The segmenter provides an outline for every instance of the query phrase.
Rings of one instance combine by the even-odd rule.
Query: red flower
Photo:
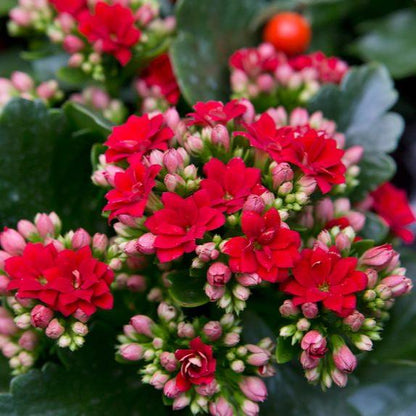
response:
[[[236,51],[230,58],[229,63],[232,68],[240,70],[254,78],[262,73],[267,72],[273,73],[276,69],[283,59],[283,57],[275,52],[264,54],[257,48],[244,48]],[[275,49],[270,45],[269,45],[272,50]]]
[[[207,190],[212,200],[212,206],[229,214],[233,213],[241,209],[247,197],[254,192],[253,189],[259,183],[261,174],[260,170],[256,168],[246,168],[244,161],[240,158],[233,158],[226,165],[216,158],[212,158],[204,167],[204,173],[208,178],[201,181],[201,188]]]
[[[245,105],[240,104],[238,100],[233,100],[224,105],[222,102],[218,101],[198,102],[193,108],[196,112],[187,114],[190,118],[188,121],[188,125],[213,126],[220,124],[226,125],[230,121],[243,115],[247,110]]]
[[[79,25],[78,29],[94,46],[98,50],[111,54],[124,66],[129,62],[132,56],[131,48],[139,41],[141,34],[140,30],[134,26],[135,21],[133,13],[130,9],[119,4],[110,5],[102,1],[96,3],[94,14],[91,14],[89,11],[85,11],[78,16]]]
[[[89,316],[95,312],[97,308],[108,309],[113,308],[113,298],[109,287],[113,280],[114,275],[107,265],[95,259],[92,255],[90,247],[86,246],[77,251],[68,249],[58,252],[52,243],[46,246],[39,243],[29,243],[21,256],[11,257],[5,261],[5,270],[11,280],[8,286],[8,290],[17,290],[17,297],[23,299],[38,299],[53,310],[60,312],[65,316],[69,316],[79,309]]]
[[[282,281],[287,278],[287,269],[293,267],[295,262],[299,256],[298,249],[300,245],[300,237],[298,233],[282,226],[280,217],[278,211],[273,208],[263,215],[250,211],[244,211],[241,219],[242,229],[246,236],[233,237],[226,243],[223,249],[224,253],[230,256],[229,265],[232,271],[238,273],[256,273],[263,279],[271,282]]]
[[[211,207],[211,201],[208,192],[204,190],[200,190],[189,197],[184,199],[174,193],[163,193],[162,198],[165,207],[158,211],[151,217],[146,220],[145,225],[156,237],[154,244],[159,261],[164,262],[170,261],[195,250],[196,246],[195,240],[203,237],[205,232],[219,228],[224,224],[225,219],[222,213],[218,210]]]
[[[351,225],[349,219],[346,217],[338,217],[340,218],[335,218],[330,220],[325,224],[324,229],[330,230],[332,228],[337,226],[342,230]]]
[[[180,96],[180,91],[174,74],[169,56],[167,54],[163,54],[152,60],[140,75],[140,79],[144,81],[148,87],[152,87],[156,86],[159,87],[161,93],[171,105],[176,105]]]
[[[154,165],[147,168],[140,162],[140,157],[135,157],[130,160],[131,164],[125,172],[116,173],[114,180],[114,185],[115,189],[110,190],[105,196],[108,202],[102,211],[110,211],[109,221],[119,215],[124,214],[132,216],[137,218],[142,216],[146,206],[149,195],[155,184],[155,178],[162,167],[158,165]]]
[[[335,312],[340,316],[344,317],[349,315],[356,308],[356,298],[355,293],[364,290],[367,285],[367,277],[365,273],[356,270],[357,259],[352,257],[344,258],[341,257],[336,247],[331,247],[328,252],[320,248],[302,250],[301,257],[292,271],[294,277],[283,283],[281,289],[285,292],[294,295],[293,301],[294,305],[298,305],[311,302],[318,302],[322,301],[324,307]]]
[[[180,372],[176,375],[176,387],[182,392],[188,391],[192,385],[202,385],[211,383],[215,379],[216,364],[216,360],[213,356],[212,347],[203,343],[199,337],[197,337],[190,341],[190,349],[180,349],[175,351],[175,357],[181,364]]]
[[[411,207],[409,204],[405,191],[397,188],[393,184],[386,182],[370,194],[373,199],[372,209],[385,220],[391,229],[391,231],[405,242],[410,243],[414,241],[414,233],[407,228],[410,225],[414,223],[416,219]]]
[[[54,7],[58,13],[66,13],[71,15],[75,17],[81,12],[87,9],[87,0],[49,0],[49,4],[50,2]]]
[[[154,149],[164,150],[168,150],[168,141],[173,137],[174,133],[169,127],[163,126],[164,121],[164,117],[160,114],[150,118],[148,114],[141,116],[131,115],[123,125],[114,127],[112,132],[108,139],[104,144],[110,148],[105,153],[107,162],[117,162],[126,158],[134,154],[138,154],[142,155]]]

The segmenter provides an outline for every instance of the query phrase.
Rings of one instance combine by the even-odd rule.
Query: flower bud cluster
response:
[[[33,32],[38,33],[45,33],[49,25],[52,23],[54,12],[48,1],[49,0],[19,0],[16,7],[12,8],[9,14],[10,20],[8,24],[8,28],[11,35],[18,36],[31,35]]]

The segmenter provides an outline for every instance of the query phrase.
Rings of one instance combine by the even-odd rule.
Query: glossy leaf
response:
[[[169,292],[172,297],[180,306],[187,307],[196,307],[208,303],[209,300],[205,293],[203,288],[206,281],[199,276],[190,276],[188,272],[178,272],[180,271],[171,273],[168,277],[168,279],[171,283],[169,290]]]

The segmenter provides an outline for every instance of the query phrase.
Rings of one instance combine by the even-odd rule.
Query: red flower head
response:
[[[196,111],[188,114],[189,119],[188,121],[188,125],[210,126],[212,127],[218,124],[226,125],[228,122],[241,116],[246,112],[247,108],[237,100],[233,100],[224,105],[221,101],[217,101],[199,102],[192,107]]]
[[[154,165],[147,168],[140,162],[141,157],[135,157],[130,160],[131,164],[125,172],[116,173],[114,180],[115,189],[110,190],[105,196],[108,202],[102,211],[110,211],[109,221],[119,215],[124,214],[138,218],[142,216],[146,206],[149,195],[155,184],[155,178],[162,167],[158,165]]]
[[[242,229],[246,236],[233,237],[224,245],[223,252],[230,257],[229,264],[232,271],[238,273],[256,273],[263,279],[271,282],[282,281],[287,278],[287,269],[293,267],[299,256],[298,249],[300,245],[300,237],[298,233],[282,226],[280,217],[278,211],[272,208],[263,215],[250,211],[244,211],[241,219]]]
[[[71,15],[75,17],[81,12],[87,9],[87,0],[49,0],[49,4],[50,2],[54,7],[58,13],[66,13]]]
[[[150,118],[148,114],[141,116],[131,115],[123,125],[114,127],[112,132],[108,139],[104,144],[110,148],[105,153],[107,162],[111,163],[120,161],[134,154],[138,154],[142,155],[154,149],[164,150],[168,150],[168,141],[173,137],[174,133],[169,127],[163,126],[164,121],[164,117],[160,114]]]
[[[167,54],[163,54],[152,60],[140,75],[140,79],[144,81],[148,87],[159,87],[161,93],[171,105],[176,105],[179,99],[180,91],[174,74],[169,56]]]
[[[357,259],[352,257],[344,258],[341,257],[336,247],[331,247],[328,252],[320,248],[302,250],[301,258],[293,269],[293,278],[283,283],[281,287],[284,292],[294,295],[293,302],[295,306],[311,302],[318,302],[322,301],[324,307],[335,312],[341,317],[345,317],[352,313],[356,306],[356,298],[355,293],[365,289],[367,285],[367,277],[365,273],[356,270]]]
[[[372,209],[386,221],[394,234],[401,238],[404,242],[409,243],[414,242],[414,233],[406,228],[416,221],[415,216],[409,204],[405,191],[397,188],[390,183],[385,183],[370,194],[373,199]]]
[[[69,316],[79,309],[89,316],[95,312],[97,308],[108,309],[113,308],[113,298],[109,287],[113,280],[114,275],[107,265],[95,259],[92,255],[90,247],[86,246],[77,251],[67,249],[58,252],[52,243],[46,246],[39,243],[29,243],[21,256],[12,257],[6,260],[5,269],[11,280],[8,286],[8,290],[17,290],[17,297],[23,299],[37,299],[52,309],[61,313],[65,316]]]
[[[212,206],[229,214],[236,212],[242,208],[247,197],[253,193],[253,189],[259,183],[261,174],[260,170],[256,168],[247,168],[243,160],[239,158],[233,158],[226,165],[216,158],[212,158],[204,167],[204,174],[208,177],[201,182],[201,188],[207,190],[212,200]]]
[[[200,190],[189,197],[184,199],[174,193],[163,193],[162,198],[164,208],[154,213],[152,217],[148,218],[144,225],[156,236],[154,244],[157,256],[160,262],[168,262],[181,256],[185,253],[193,252],[196,247],[196,239],[203,238],[206,231],[214,230],[222,226],[225,221],[223,214],[218,210],[211,207],[211,201],[208,192],[204,190]]]
[[[100,0],[95,6],[94,15],[87,11],[85,11],[78,16],[79,25],[78,29],[94,46],[98,50],[111,54],[124,66],[129,62],[132,56],[131,48],[139,41],[141,34],[140,30],[134,26],[135,20],[132,11],[128,8],[123,6],[118,3],[110,5]]]
[[[197,337],[190,341],[190,349],[180,349],[175,351],[175,357],[181,364],[180,372],[176,375],[176,387],[182,392],[188,391],[192,385],[203,385],[211,383],[215,379],[216,364],[216,360],[213,356],[212,347],[203,343],[199,337]]]

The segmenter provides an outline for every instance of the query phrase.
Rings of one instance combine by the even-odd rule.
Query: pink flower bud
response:
[[[243,211],[252,211],[261,214],[263,213],[265,206],[265,204],[261,196],[253,195],[249,195],[243,206]]]
[[[84,43],[78,36],[70,35],[66,35],[63,42],[63,47],[67,53],[72,54],[76,53],[80,51],[84,48]]]
[[[348,250],[351,246],[351,242],[347,235],[345,233],[341,232],[335,237],[335,244],[339,251]]]
[[[175,357],[174,353],[166,352],[166,351],[161,353],[160,358],[160,362],[163,367],[169,372],[172,372],[176,370],[178,366],[178,362]]]
[[[48,100],[52,98],[56,93],[58,89],[58,85],[56,81],[54,80],[50,80],[52,81],[47,81],[40,84],[36,89],[36,91],[39,97],[45,100]]]
[[[103,254],[107,248],[108,244],[108,238],[105,234],[99,233],[95,233],[93,236],[92,240],[92,244],[93,250],[94,250],[99,254]]]
[[[204,396],[208,397],[214,395],[219,389],[217,382],[216,383],[215,379],[211,382],[212,383],[199,385],[195,387],[196,392],[201,395]]]
[[[248,376],[250,377],[244,377],[242,381],[239,384],[240,389],[247,398],[255,402],[262,402],[266,399],[267,395],[267,391],[266,387],[264,383],[260,378],[256,377]]]
[[[176,188],[179,183],[184,183],[183,179],[178,175],[174,174],[167,174],[164,178],[164,183],[166,187],[169,192],[174,192]]]
[[[157,309],[157,311],[159,318],[168,322],[175,318],[177,315],[177,311],[175,307],[164,302],[163,302],[161,303],[160,303]]]
[[[380,283],[386,285],[391,291],[393,297],[397,297],[401,296],[410,292],[413,286],[412,281],[408,278],[404,276],[400,275],[392,275],[382,279]]]
[[[357,212],[352,211],[346,214],[346,218],[347,218],[352,228],[357,232],[361,231],[365,224],[366,219],[364,214]]]
[[[246,416],[257,416],[259,413],[260,409],[257,403],[255,403],[252,401],[248,400],[244,400],[242,407],[242,410]]]
[[[49,235],[50,236],[54,236],[55,232],[55,228],[51,218],[47,214],[41,213],[42,214],[37,214],[35,218],[35,224],[38,230],[41,237],[44,238]]]
[[[163,392],[166,397],[170,398],[174,398],[178,397],[181,392],[177,387],[175,378],[168,380],[165,384],[163,388]]]
[[[194,338],[195,336],[195,331],[193,327],[190,323],[180,322],[178,325],[177,331],[178,337],[183,338]]]
[[[216,301],[223,297],[225,293],[225,287],[223,286],[211,286],[210,284],[206,284],[204,288],[205,293],[209,298],[211,302]]]
[[[211,415],[214,416],[233,416],[234,412],[233,408],[223,397],[219,397],[215,402],[211,402],[209,405],[209,410]]]
[[[21,26],[25,27],[30,25],[31,21],[31,13],[21,8],[13,8],[12,10],[11,8],[9,15],[12,20],[19,26]]]
[[[178,170],[176,169],[183,167],[184,160],[183,159],[179,152],[175,149],[169,149],[164,153],[163,158],[163,163],[169,173],[174,173]]]
[[[270,115],[273,119],[278,127],[281,127],[287,124],[287,117],[288,119],[287,113],[284,107],[280,106],[277,108],[271,108],[266,111],[266,113]]]
[[[136,332],[133,326],[131,325],[124,325],[123,327],[123,331],[124,335],[125,335],[129,338],[134,338],[136,334]]]
[[[303,315],[307,318],[310,319],[311,319],[315,318],[318,314],[318,307],[316,303],[308,302],[301,306]]]
[[[347,384],[348,378],[347,374],[344,373],[336,368],[331,372],[331,377],[335,384],[340,387],[345,387]]]
[[[13,320],[11,316],[7,313],[5,316],[0,317],[0,334],[3,335],[9,336],[14,334],[18,332],[18,329]],[[1,308],[2,311],[6,309],[2,308]]]
[[[364,149],[362,146],[356,145],[357,146],[353,146],[346,150],[343,156],[342,160],[344,164],[347,168],[353,165],[354,165],[358,164],[362,157],[364,153]]]
[[[2,350],[3,355],[7,358],[11,358],[17,354],[20,349],[20,347],[16,344],[12,342],[7,342],[7,343],[3,345]]]
[[[361,256],[360,261],[361,265],[369,266],[373,268],[378,271],[384,269],[390,262],[393,258],[396,253],[392,248],[391,244],[385,244],[380,246],[375,247],[368,250]]]
[[[164,114],[165,121],[166,125],[174,131],[175,131],[180,121],[180,117],[178,111],[174,108],[169,108]]]
[[[153,338],[152,327],[154,323],[152,319],[145,315],[136,315],[131,318],[130,323],[134,328],[137,332],[138,334],[142,334],[145,335],[150,338]]]
[[[6,275],[0,274],[0,295],[6,295],[8,291],[7,289],[10,282],[10,280]],[[3,262],[1,258],[0,259],[0,270],[2,270],[4,266],[4,262],[2,265],[1,263]]]
[[[254,286],[260,284],[262,281],[258,274],[256,273],[244,273],[246,274],[241,274],[236,276],[236,279],[240,285],[245,286]]]
[[[135,343],[131,343],[129,344],[124,344],[120,346],[120,350],[119,351],[121,356],[126,360],[133,361],[137,361],[143,358],[143,349],[141,345]]]
[[[344,344],[340,347],[335,349],[333,353],[333,359],[336,366],[339,370],[345,373],[349,373],[353,372],[357,365],[357,359],[348,347],[348,346]]]
[[[11,81],[14,87],[21,92],[27,92],[33,89],[34,85],[34,83],[31,77],[27,74],[23,72],[17,71],[16,71],[12,73],[11,77]]]
[[[148,25],[156,16],[156,14],[153,8],[150,4],[144,4],[136,11],[135,15],[136,21],[143,27]]]
[[[227,333],[224,338],[224,345],[228,346],[229,347],[237,345],[240,341],[240,336],[238,333],[234,332],[229,332],[231,333]]]
[[[31,222],[27,220],[21,220],[17,223],[17,227],[18,231],[24,238],[29,239],[37,235],[38,235],[38,231],[35,225]]]
[[[353,313],[348,316],[343,320],[344,324],[351,328],[352,332],[357,332],[361,327],[363,323],[365,318],[363,314],[357,311],[354,311]]]
[[[188,406],[190,402],[190,397],[184,394],[181,394],[181,395],[175,398],[172,405],[173,410],[180,410]]]
[[[202,245],[197,246],[195,251],[201,261],[205,262],[209,262],[210,260],[214,260],[219,257],[219,252],[220,251],[216,250],[216,246],[215,243],[211,242],[210,243],[206,243]]]
[[[12,255],[6,251],[0,250],[0,270],[4,270],[4,266],[5,262],[8,258],[12,257]],[[3,277],[5,278],[3,279],[7,279],[7,282],[2,282],[2,286],[1,284],[2,288],[4,283],[5,285],[5,290],[7,287],[7,283],[8,285],[9,279],[4,275],[0,274],[0,278]],[[0,235],[0,240],[1,238],[1,233]]]
[[[144,292],[146,289],[146,280],[144,276],[140,275],[131,275],[128,279],[126,283],[127,288],[131,291],[134,292]]]
[[[214,262],[209,268],[207,272],[207,279],[209,284],[213,286],[223,286],[230,280],[231,276],[231,271],[229,267],[223,263],[219,262]]]
[[[316,382],[319,379],[320,373],[318,369],[318,367],[316,367],[309,370],[309,369],[305,371],[305,376],[308,382],[312,383]]]
[[[367,287],[371,289],[374,288],[377,283],[378,279],[378,274],[376,270],[370,268],[365,271],[366,275],[367,275],[368,281]]]
[[[31,322],[34,327],[42,328],[46,328],[52,319],[54,315],[54,312],[49,308],[43,305],[39,304],[32,309],[31,314]]]
[[[322,223],[326,223],[330,220],[334,218],[334,207],[332,202],[330,198],[325,198],[323,199],[317,203],[315,213],[317,217]]]
[[[262,348],[256,345],[252,344],[247,344],[246,347],[249,353],[250,353],[247,358],[247,361],[250,365],[257,366],[257,367],[266,365],[269,360],[271,355],[269,351]]]
[[[36,334],[32,331],[29,330],[24,332],[19,339],[18,344],[24,349],[29,351],[33,351],[36,347],[38,343],[38,338]]]
[[[244,98],[239,100],[239,103],[245,106],[246,107],[246,111],[242,116],[242,120],[246,123],[252,123],[254,120],[256,113],[255,109],[253,105],[248,99]]]
[[[76,250],[82,248],[91,244],[91,237],[87,231],[81,228],[79,228],[79,229],[75,231],[72,237],[71,242],[72,248]]]
[[[245,301],[249,298],[250,294],[250,290],[246,287],[240,285],[236,285],[233,289],[232,292],[233,294],[238,300]]]
[[[169,379],[169,375],[161,373],[160,371],[156,371],[151,378],[149,382],[149,384],[156,388],[157,390],[161,390],[163,389],[165,384],[168,380]]]
[[[306,351],[302,351],[301,355],[300,356],[300,360],[301,364],[304,369],[309,370],[315,368],[319,365],[320,359],[321,358],[314,358],[309,355]]]
[[[74,311],[73,317],[83,323],[85,323],[89,320],[89,316],[85,314],[82,310],[78,308],[75,312]]]
[[[192,153],[198,153],[202,150],[204,146],[202,141],[200,137],[196,136],[189,136],[186,141],[185,146],[186,149]]]
[[[361,334],[354,339],[354,344],[359,350],[366,351],[371,351],[373,347],[373,342],[367,335]]]
[[[290,300],[285,300],[283,304],[280,306],[279,311],[280,312],[282,316],[286,317],[295,316],[299,314],[299,308],[293,304],[294,303]]]
[[[303,176],[297,182],[303,192],[308,196],[312,194],[315,190],[317,185],[317,183],[315,179],[309,176]]]
[[[230,138],[229,133],[227,129],[224,125],[220,124],[217,125],[213,127],[211,134],[211,140],[213,144],[223,146],[228,152],[230,142]]]
[[[77,335],[82,336],[86,336],[88,333],[88,328],[84,323],[80,322],[75,322],[72,326],[72,331]]]
[[[259,75],[256,81],[257,86],[259,90],[266,93],[270,93],[275,87],[275,81],[271,75],[267,74],[262,74],[260,75]]]
[[[137,246],[138,251],[142,253],[147,255],[152,254],[155,252],[154,241],[155,243],[156,236],[151,233],[146,233],[141,236],[137,241]]]
[[[311,330],[305,334],[305,335],[302,339],[301,344],[301,348],[306,351],[313,358],[320,358],[324,356],[327,350],[326,346],[327,344],[326,340],[319,332],[315,330]]]
[[[304,109],[299,107],[294,109],[290,115],[290,119],[289,124],[292,126],[303,126],[309,123],[309,115],[305,108]]]
[[[213,342],[218,340],[222,335],[222,327],[219,321],[210,321],[210,322],[206,323],[203,328],[203,333],[205,334],[209,341]]]
[[[26,245],[26,242],[20,233],[19,234],[16,230],[5,227],[3,232],[0,233],[0,244],[6,252],[14,256],[21,255]]]
[[[288,163],[281,163],[272,169],[272,176],[273,184],[274,188],[278,188],[279,186],[285,182],[292,181],[294,176],[294,172],[293,171]]]
[[[50,322],[45,331],[45,334],[50,338],[54,339],[58,339],[64,332],[64,327],[59,323],[58,319],[54,318]]]

